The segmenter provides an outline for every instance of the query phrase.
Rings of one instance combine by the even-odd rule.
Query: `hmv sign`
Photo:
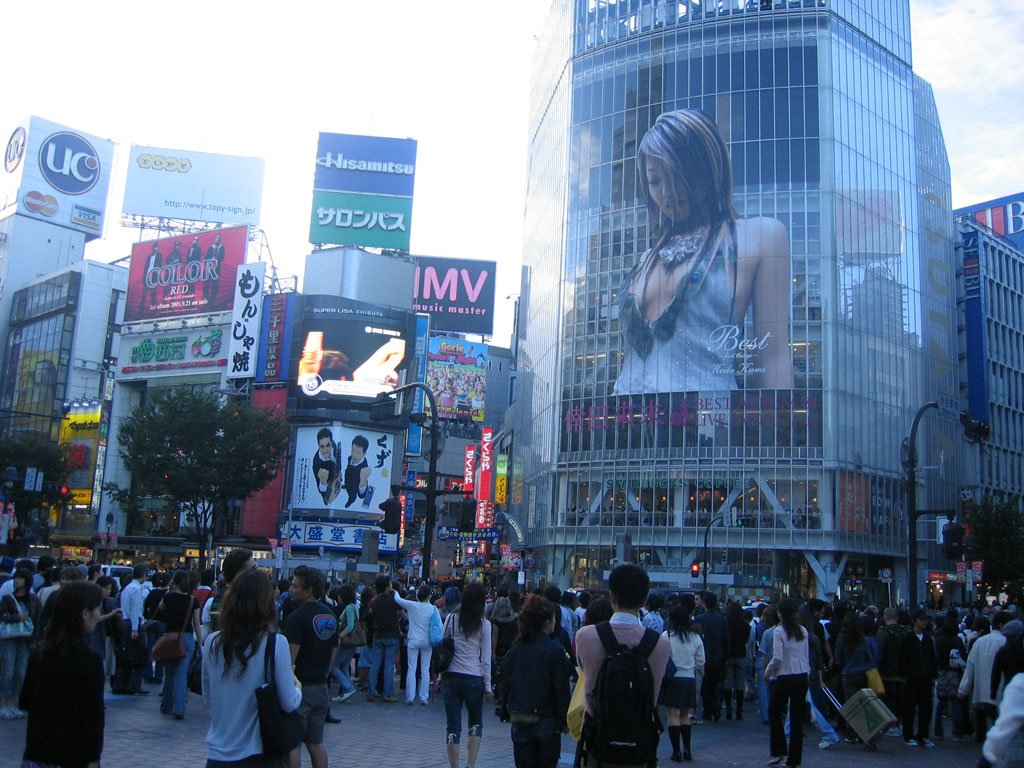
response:
[[[7,146],[5,169],[8,175],[0,180],[11,192],[15,189],[18,214],[85,233],[88,239],[100,237],[102,233],[114,146],[112,142],[36,117],[31,117],[10,135],[19,142],[18,147]],[[16,202],[13,194],[5,199]],[[19,161],[9,160],[16,155]]]
[[[413,294],[413,311],[430,313],[431,330],[492,335],[495,297],[496,262],[421,256],[417,256]]]
[[[967,216],[996,234],[1005,237],[1010,240],[1020,249],[1024,252],[1024,191],[1005,197],[974,204],[954,211],[954,216]]]

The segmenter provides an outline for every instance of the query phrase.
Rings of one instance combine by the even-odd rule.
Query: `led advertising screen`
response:
[[[0,184],[0,202],[6,207],[15,200],[12,188],[16,188],[16,212],[24,216],[85,233],[88,239],[100,237],[102,232],[115,143],[36,117],[32,117],[11,133],[6,144],[3,174]]]
[[[245,262],[249,228],[245,226],[214,230],[133,244],[124,321],[128,323],[148,319],[161,319],[208,313],[227,311],[232,308],[235,278],[238,267]]]
[[[320,133],[318,144],[309,237],[311,243],[366,246],[409,251],[412,207],[417,145],[414,140],[342,134]]]
[[[483,421],[486,390],[486,370],[488,350],[487,345],[453,338],[430,337],[428,348],[427,384],[435,393],[440,419]]]
[[[330,424],[321,426],[299,427],[296,433],[292,502],[293,509],[323,512],[335,518],[382,520],[383,514],[377,506],[391,495],[394,435],[371,427],[355,427]]]
[[[295,382],[298,408],[325,407],[311,403],[330,403],[334,405],[366,403],[374,399],[380,392],[394,390],[399,384],[411,358],[415,340],[415,314],[401,310],[381,307],[339,297],[321,296],[306,296],[300,332],[293,335],[297,344],[293,347],[297,361]]]
[[[125,214],[230,224],[259,225],[264,171],[263,159],[182,150],[132,145],[130,153],[123,208]]]
[[[421,256],[417,256],[413,297],[413,311],[430,313],[432,330],[489,335],[493,332],[496,275],[496,262]]]

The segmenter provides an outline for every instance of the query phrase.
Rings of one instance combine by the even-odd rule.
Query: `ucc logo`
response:
[[[100,178],[100,165],[98,156],[91,144],[78,134],[62,131],[51,135],[44,140],[39,151],[39,164],[41,172],[46,181],[57,191],[70,195],[81,195],[92,189]]]

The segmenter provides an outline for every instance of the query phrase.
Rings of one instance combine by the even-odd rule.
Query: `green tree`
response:
[[[288,430],[286,422],[271,412],[231,399],[225,402],[214,392],[180,388],[158,390],[147,404],[139,407],[118,427],[119,454],[133,477],[132,487],[125,489],[111,483],[105,486],[108,493],[128,509],[138,508],[138,497],[159,498],[184,511],[189,528],[188,534],[198,545],[201,567],[205,567],[214,536],[220,532],[231,502],[243,500],[265,487],[277,474],[286,453]]]
[[[26,546],[31,543],[37,532],[36,527],[27,525],[33,511],[54,504],[68,503],[69,497],[60,491],[72,469],[66,448],[55,443],[11,435],[0,436],[0,483],[7,467],[13,466],[17,472],[17,480],[8,488],[3,488],[3,494],[8,504],[13,504],[18,525],[16,542],[11,554],[23,554]],[[43,473],[42,491],[26,491],[24,485],[26,470],[31,467]]]
[[[1002,590],[1004,585],[1019,579],[1024,567],[1024,515],[1020,510],[1017,497],[1001,499],[988,495],[971,511],[969,521],[972,537],[971,558],[984,560],[983,578],[990,591],[996,594]]]

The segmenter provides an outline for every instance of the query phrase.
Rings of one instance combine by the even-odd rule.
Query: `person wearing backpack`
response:
[[[582,627],[576,636],[577,656],[585,684],[585,715],[580,745],[581,765],[587,768],[614,766],[618,768],[646,768],[657,765],[657,747],[662,725],[657,713],[657,700],[672,652],[670,639],[645,628],[640,621],[640,611],[647,598],[650,582],[647,573],[636,564],[622,564],[613,569],[609,577],[609,591],[614,614],[608,622]]]

